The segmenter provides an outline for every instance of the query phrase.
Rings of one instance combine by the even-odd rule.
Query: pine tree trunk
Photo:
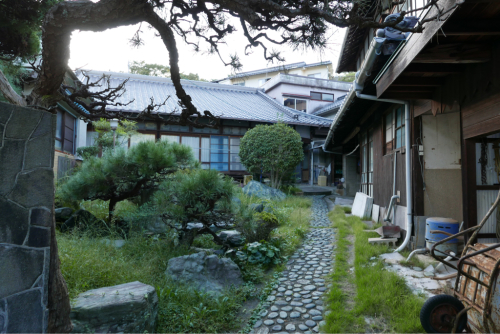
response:
[[[50,246],[50,260],[49,271],[48,294],[48,306],[49,312],[47,332],[52,333],[70,333],[73,328],[70,318],[70,312],[71,310],[67,285],[62,275],[60,268],[60,262],[58,254],[58,248],[55,231],[56,227],[54,208],[53,206],[52,215],[51,239]]]

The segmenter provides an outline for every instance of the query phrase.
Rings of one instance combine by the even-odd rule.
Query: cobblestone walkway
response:
[[[311,230],[306,236],[304,243],[291,257],[279,280],[279,285],[268,298],[269,307],[261,313],[262,319],[255,323],[254,332],[259,334],[276,333],[307,333],[318,332],[324,318],[323,296],[328,287],[325,278],[332,270],[332,257],[334,234],[333,230],[328,228],[314,228],[329,226],[330,222],[327,216],[328,208],[321,196],[313,196]]]

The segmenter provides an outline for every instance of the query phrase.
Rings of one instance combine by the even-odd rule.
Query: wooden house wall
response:
[[[378,112],[370,123],[370,126],[373,130],[373,148],[374,152],[373,181],[373,192],[374,204],[384,207],[388,206],[393,193],[394,163],[394,153],[384,154],[385,141],[383,127],[383,119],[382,117],[384,110]],[[406,186],[405,155],[397,151],[396,174],[396,189],[400,194],[400,202],[396,205],[406,206]]]

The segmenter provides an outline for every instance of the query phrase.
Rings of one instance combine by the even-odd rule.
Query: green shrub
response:
[[[100,148],[96,146],[87,146],[83,147],[79,147],[76,151],[77,155],[81,156],[84,160],[90,158],[90,157],[94,157],[100,152]]]
[[[281,263],[282,259],[280,249],[264,241],[260,242],[255,242],[246,244],[241,251],[237,251],[235,255],[239,264],[243,264],[243,267],[247,263],[254,265],[259,264],[267,267]]]
[[[286,174],[294,169],[303,159],[303,155],[302,140],[300,134],[292,128],[283,123],[279,123],[271,125],[258,125],[246,132],[245,136],[241,139],[239,155],[242,163],[250,173],[262,173],[269,176],[271,181],[270,185],[275,188],[279,188]]]
[[[91,157],[85,160],[77,171],[65,182],[58,189],[59,197],[77,201],[84,200],[99,200],[109,201],[108,216],[111,221],[117,203],[125,199],[139,196],[143,190],[156,187],[158,183],[177,170],[182,168],[198,166],[189,147],[166,141],[158,142],[141,142],[127,150],[119,148],[105,152],[102,158]]]

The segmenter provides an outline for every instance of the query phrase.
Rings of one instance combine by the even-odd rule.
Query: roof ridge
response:
[[[273,98],[261,91],[258,91],[258,93],[264,96],[280,107],[288,112],[288,114],[295,118],[294,116],[297,115],[301,117],[305,117],[311,119],[319,120],[324,121],[327,123],[331,123],[332,121],[330,119],[298,111],[294,109],[284,106],[279,103]]]

